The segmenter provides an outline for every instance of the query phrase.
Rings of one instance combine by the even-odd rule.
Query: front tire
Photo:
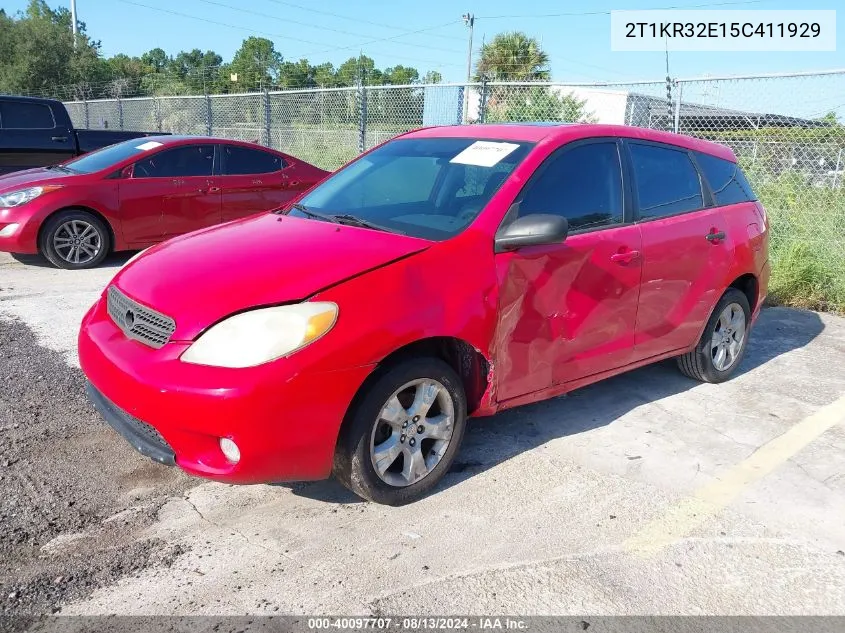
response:
[[[341,432],[336,450],[334,474],[343,485],[363,499],[394,506],[415,502],[429,492],[449,470],[459,449],[466,426],[466,398],[460,379],[449,365],[437,358],[418,358],[405,361],[387,368],[365,391],[348,415]]]
[[[745,352],[751,325],[751,309],[746,295],[735,288],[729,288],[717,304],[695,349],[677,358],[680,371],[691,378],[707,383],[720,383],[729,379],[741,362]]]
[[[86,211],[78,210],[65,210],[49,218],[42,231],[39,246],[40,253],[57,268],[74,270],[97,267],[105,258],[111,249],[111,240],[108,228],[98,217]]]

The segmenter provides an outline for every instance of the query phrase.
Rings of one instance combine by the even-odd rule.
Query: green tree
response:
[[[334,68],[333,64],[327,62],[314,67],[313,70],[314,81],[317,86],[322,87],[336,87],[340,85],[338,81],[337,73]]]
[[[486,121],[491,122],[503,121],[512,122],[547,121],[570,122],[593,122],[592,113],[585,110],[586,100],[580,100],[571,93],[561,95],[554,92],[547,86],[535,86],[527,90],[520,88],[509,91],[505,87],[501,89],[502,95],[495,95],[491,97]]]
[[[271,87],[275,85],[279,78],[283,60],[282,54],[276,50],[273,42],[269,39],[251,36],[243,41],[241,46],[234,56],[230,66],[230,72],[237,75],[236,83],[238,87],[245,90],[262,87]]]
[[[141,62],[148,67],[154,72],[163,72],[170,60],[170,56],[161,48],[155,48],[141,55]]]
[[[0,20],[0,92],[47,94],[59,96],[72,96],[67,94],[60,94],[60,87],[84,82],[99,84],[109,80],[109,69],[99,55],[99,44],[88,37],[84,23],[80,22],[76,49],[73,44],[70,13],[66,8],[51,9],[44,0],[30,0],[25,11],[10,18],[4,11]]]
[[[280,75],[278,83],[281,88],[290,88],[290,89],[314,87],[316,85],[315,74],[315,68],[311,66],[307,59],[301,59],[296,62],[283,62],[280,69]]]
[[[384,83],[396,85],[405,85],[419,82],[419,73],[417,69],[410,67],[405,67],[401,65],[385,69],[383,76]]]
[[[436,71],[428,71],[424,76],[421,83],[430,84],[437,84],[442,82],[442,76],[440,72]]]
[[[491,42],[482,46],[479,60],[476,67],[476,82],[483,77],[493,81],[515,81],[548,80],[550,76],[548,55],[541,49],[537,40],[528,36],[523,32],[516,32],[499,33]]]

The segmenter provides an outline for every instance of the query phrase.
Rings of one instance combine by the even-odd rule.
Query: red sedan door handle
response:
[[[704,237],[713,244],[718,244],[720,241],[725,239],[726,235],[724,231],[717,232],[713,230]]]
[[[216,193],[220,191],[220,187],[215,186],[211,186],[208,190],[209,193]]]
[[[610,258],[612,262],[620,263],[625,264],[632,262],[640,257],[640,251],[636,250],[629,250],[627,251],[621,252],[613,254]]]

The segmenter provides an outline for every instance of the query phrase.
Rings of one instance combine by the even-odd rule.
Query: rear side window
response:
[[[527,186],[520,203],[519,216],[536,213],[562,215],[568,219],[571,231],[614,225],[622,222],[622,185],[620,160],[616,142],[601,142],[588,144],[563,150],[551,157],[538,174]]]
[[[735,163],[706,154],[696,152],[696,159],[711,188],[717,205],[722,206],[756,200],[754,193],[741,170]]]
[[[56,127],[51,109],[47,106],[42,104],[5,101],[0,101],[0,127],[7,129],[51,129]]]
[[[230,145],[225,145],[224,149],[226,157],[225,170],[225,175],[246,175],[271,173],[281,170],[286,166],[285,162],[281,157],[264,151]]]
[[[637,193],[640,219],[652,219],[691,211],[704,208],[700,177],[686,150],[678,150],[650,145],[635,144],[631,143],[630,148]]]

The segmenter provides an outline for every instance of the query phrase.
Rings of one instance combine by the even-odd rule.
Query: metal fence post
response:
[[[119,129],[122,130],[124,129],[124,117],[122,100],[118,95],[117,100],[118,115],[119,123]]]
[[[263,93],[264,115],[264,146],[271,147],[271,111],[269,89],[265,87]]]
[[[84,120],[86,129],[90,129],[89,107],[87,99],[83,96]]]
[[[837,185],[838,176],[841,168],[842,152],[842,148],[840,148],[838,152],[837,159],[836,167],[834,173],[832,185],[832,188],[835,189]]]
[[[675,84],[676,88],[676,92],[674,108],[674,119],[673,130],[676,134],[680,132],[680,119],[681,113],[682,91],[683,84],[676,81]]]
[[[359,79],[358,88],[356,92],[358,104],[359,120],[359,137],[358,150],[360,154],[367,150],[366,144],[367,112],[367,99],[366,90],[362,75]]]
[[[488,78],[485,76],[481,76],[481,89],[480,96],[479,113],[479,117],[478,121],[481,123],[485,123],[488,96],[487,91]]]
[[[156,128],[158,132],[163,132],[162,128],[163,126],[162,122],[161,105],[161,99],[158,97],[154,97],[154,113],[156,121]]]
[[[206,132],[207,136],[212,136],[212,130],[213,124],[211,98],[207,93],[205,96],[206,110]]]

